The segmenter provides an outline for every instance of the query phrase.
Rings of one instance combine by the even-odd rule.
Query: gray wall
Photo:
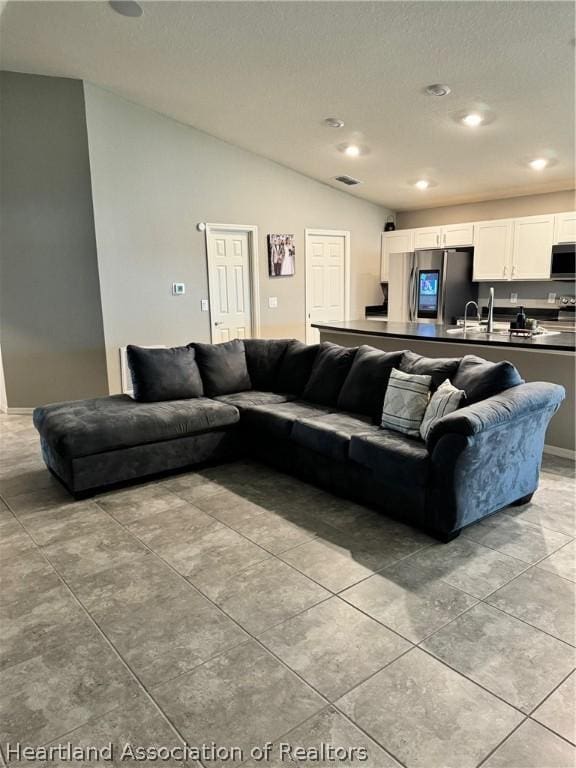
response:
[[[382,301],[379,286],[380,234],[389,211],[339,191],[127,101],[90,84],[85,84],[86,112],[109,379],[112,392],[120,388],[118,348],[128,343],[176,345],[195,340],[209,340],[208,314],[200,312],[200,300],[208,295],[204,235],[195,229],[199,221],[259,226],[261,317],[262,337],[305,336],[305,289],[304,228],[311,227],[351,230],[351,316],[364,317],[364,305]],[[268,278],[265,234],[276,232],[296,234],[296,276],[288,278]],[[187,295],[173,298],[170,293],[172,281],[186,282]],[[268,297],[278,296],[278,309],[268,309]]]
[[[75,80],[2,72],[0,76],[1,111],[0,150],[1,235],[0,339],[9,407],[29,407],[48,402],[106,394],[108,390],[91,193],[85,115],[82,83]]]
[[[576,198],[574,190],[556,192],[492,200],[480,202],[399,212],[397,216],[397,227],[402,229],[505,218],[510,218],[563,212],[575,210],[576,204]]]

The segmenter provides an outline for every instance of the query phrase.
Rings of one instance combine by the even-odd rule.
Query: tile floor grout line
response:
[[[570,676],[576,673],[576,667],[573,668],[548,694],[528,713],[528,716],[532,718],[536,711],[570,678]]]
[[[328,705],[336,708],[339,713],[355,727],[361,731],[404,767],[404,763],[396,757],[373,736],[363,729],[359,724],[354,721],[345,713],[339,709],[335,703],[331,701],[308,681],[293,669],[247,629],[241,625],[238,621],[217,604],[207,595],[180,573],[158,553],[153,550],[144,542],[141,543],[157,558],[204,597],[245,632],[249,635],[249,638],[257,644],[266,653],[274,658],[290,673],[294,675],[305,685],[312,690]],[[391,660],[363,681],[364,683],[415,647],[411,642],[411,647],[407,648],[403,653]],[[195,668],[170,679],[172,682],[185,674],[189,674],[199,667]],[[226,653],[225,649],[211,658],[214,659]],[[151,689],[153,690],[168,681],[164,681]],[[321,602],[329,600],[334,595],[331,595]],[[301,612],[302,613],[315,606],[310,606]],[[357,686],[356,685],[346,692],[348,693]],[[203,666],[207,662],[202,662],[199,666]],[[136,534],[131,534],[136,538]]]
[[[131,677],[135,680],[137,687],[141,688],[147,698],[161,715],[173,732],[184,744],[187,743],[182,735],[166,714],[160,707],[142,682],[125,660],[116,647],[108,638],[90,613],[79,599],[68,583],[49,558],[36,543],[32,540],[34,546],[38,549],[40,554],[56,574],[81,610],[96,629],[100,636],[118,659]],[[97,716],[97,720],[115,710],[116,706]],[[77,725],[74,731],[94,718],[88,718],[87,720]],[[20,523],[26,534],[29,535],[24,526]],[[58,735],[54,738],[61,738]]]
[[[481,768],[486,762],[497,750],[501,748],[506,741],[528,720],[528,716],[526,716],[494,747],[478,764],[477,762],[476,768]]]
[[[546,724],[538,720],[531,715],[526,718],[529,720],[544,728],[558,738],[565,742],[574,749],[576,746],[576,742],[573,742],[569,739],[556,731]]]

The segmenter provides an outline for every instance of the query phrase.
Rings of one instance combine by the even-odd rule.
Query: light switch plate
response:
[[[201,311],[204,312],[208,312],[209,310],[209,303],[208,299],[201,299]]]
[[[278,306],[278,301],[277,297],[269,297],[268,300],[268,304],[269,308],[277,308]]]
[[[549,292],[548,295],[547,300],[549,304],[555,304],[556,302],[557,294],[553,292]]]
[[[516,304],[518,299],[518,294],[516,293],[511,293],[510,296],[510,301],[512,304]]]
[[[174,282],[172,285],[172,294],[176,296],[183,295],[185,294],[185,285],[184,283],[180,283]]]

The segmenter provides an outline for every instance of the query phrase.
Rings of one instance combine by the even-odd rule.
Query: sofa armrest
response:
[[[494,428],[530,413],[546,409],[557,410],[565,397],[565,391],[563,387],[555,384],[543,382],[533,382],[519,385],[501,393],[448,414],[434,424],[427,439],[428,450],[431,454],[439,440],[443,435],[455,434],[468,437]]]
[[[431,457],[431,472],[427,501],[427,513],[433,527],[448,535],[534,492],[537,487],[547,425],[564,398],[565,392],[562,386],[545,383],[527,383],[513,388],[445,416],[434,425],[428,440],[428,447]]]

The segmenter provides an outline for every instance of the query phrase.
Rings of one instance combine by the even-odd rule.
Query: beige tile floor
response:
[[[5,760],[8,744],[102,746],[108,743],[165,746],[212,744],[243,751],[232,760],[205,759],[202,765],[345,766],[428,768],[573,768],[576,759],[574,721],[575,465],[559,459],[545,458],[540,487],[531,504],[503,511],[444,546],[419,532],[256,463],[238,462],[105,494],[75,503],[42,466],[36,434],[27,415],[0,418],[0,736]],[[314,748],[322,743],[343,749],[367,749],[368,759],[289,761],[279,750]],[[271,758],[266,762],[250,756],[251,747],[273,742]],[[179,765],[177,757],[159,765]]]

